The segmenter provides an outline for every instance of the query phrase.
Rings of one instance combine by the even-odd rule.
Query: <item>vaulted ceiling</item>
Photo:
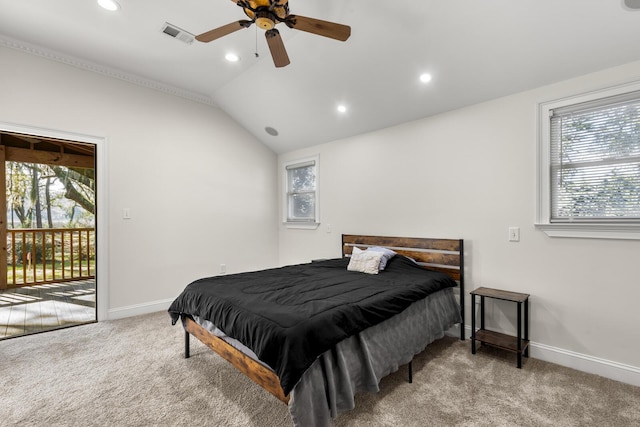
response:
[[[277,24],[292,64],[282,68],[275,68],[262,30],[254,25],[209,43],[184,43],[162,32],[165,22],[196,35],[246,17],[241,8],[229,0],[118,0],[121,10],[111,13],[99,7],[95,0],[0,0],[0,45],[23,49],[135,82],[150,82],[152,86],[221,108],[276,153],[284,152],[376,130],[640,59],[640,10],[627,7],[640,4],[635,0],[290,0],[290,13],[350,25],[351,37],[344,43]],[[234,64],[223,59],[230,51],[241,57]],[[423,84],[418,76],[429,72],[432,81]],[[346,112],[337,112],[337,105],[345,105]]]

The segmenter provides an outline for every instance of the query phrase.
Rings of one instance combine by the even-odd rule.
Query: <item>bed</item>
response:
[[[173,323],[180,319],[185,330],[185,357],[189,358],[189,336],[194,336],[279,400],[288,405],[293,424],[303,426],[327,426],[337,415],[354,407],[354,395],[361,391],[376,392],[381,378],[407,364],[409,382],[412,378],[411,359],[456,324],[460,325],[460,340],[464,339],[464,262],[463,240],[350,235],[342,235],[342,258],[312,261],[306,264],[203,279],[190,283],[168,309]],[[373,271],[371,262],[382,269]]]

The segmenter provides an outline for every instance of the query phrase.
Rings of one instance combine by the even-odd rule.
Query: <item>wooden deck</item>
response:
[[[4,290],[0,290],[0,340],[7,338],[82,324],[96,321],[96,297],[95,279],[60,283],[55,283],[36,285]]]

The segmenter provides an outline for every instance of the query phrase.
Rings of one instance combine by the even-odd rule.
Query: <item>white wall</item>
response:
[[[218,109],[34,56],[0,46],[0,121],[106,138],[107,219],[108,263],[108,309],[111,318],[165,307],[190,280],[217,273],[222,262],[231,273],[340,255],[340,233],[465,238],[467,287],[491,286],[531,293],[531,321],[532,355],[618,378],[621,372],[640,380],[636,301],[640,301],[640,242],[584,239],[552,239],[534,229],[535,199],[536,103],[629,81],[640,79],[640,62],[391,128],[279,156],[279,163],[319,152],[321,168],[321,227],[316,231],[277,229],[281,218],[281,183],[276,184],[276,156]],[[502,330],[513,326],[512,306],[497,305],[488,311]],[[521,243],[507,241],[508,226],[521,226]],[[130,207],[132,219],[122,220],[121,209]]]
[[[270,267],[277,263],[276,155],[260,143],[219,109],[0,46],[0,121],[106,138],[106,175],[107,206],[99,206],[99,213],[107,215],[108,266],[99,265],[98,284],[108,287],[108,314],[112,318],[165,308],[191,280],[220,273],[220,264],[226,264],[228,273]],[[122,210],[129,207],[132,219],[122,220]]]
[[[640,346],[638,340],[640,289],[640,241],[550,238],[534,228],[536,191],[536,103],[640,79],[640,61],[628,65],[379,131],[280,155],[280,163],[316,153],[320,154],[321,227],[316,231],[280,229],[280,264],[287,264],[340,255],[341,233],[426,237],[465,238],[467,291],[482,286],[502,288],[531,294],[531,322],[532,356],[554,361],[619,379],[626,375],[640,386]],[[514,332],[515,305],[505,303],[491,306],[486,314],[498,320],[487,326]],[[508,242],[509,226],[521,227],[521,242]],[[283,185],[281,176],[279,187],[281,199]],[[329,223],[333,232],[326,232]]]

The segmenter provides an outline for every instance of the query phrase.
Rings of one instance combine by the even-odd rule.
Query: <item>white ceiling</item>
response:
[[[100,9],[95,0],[0,0],[0,37],[14,46],[35,46],[64,58],[86,61],[90,68],[100,67],[161,84],[165,88],[219,106],[255,136],[278,153],[360,134],[640,59],[640,11],[626,8],[623,0],[290,0],[290,13],[350,25],[353,33],[348,41],[341,42],[277,25],[292,63],[285,68],[275,68],[261,30],[253,26],[209,43],[184,44],[160,32],[165,21],[196,35],[247,16],[230,0],[118,0],[122,8],[117,14]],[[238,63],[225,62],[224,55],[232,50],[242,57]],[[417,79],[422,72],[432,73],[433,79],[427,86]],[[335,110],[340,102],[349,108],[343,115]],[[264,127],[274,127],[280,135],[270,136]]]

